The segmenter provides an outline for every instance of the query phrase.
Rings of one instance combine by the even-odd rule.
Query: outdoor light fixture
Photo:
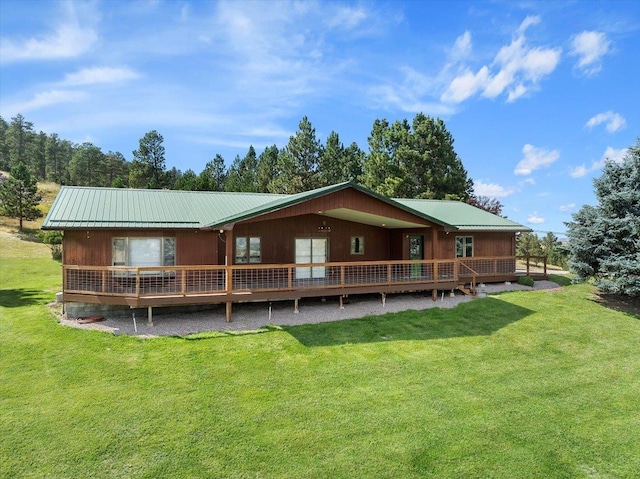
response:
[[[318,231],[325,232],[329,232],[331,231],[331,227],[327,225],[325,221],[324,220],[322,225],[318,227]]]

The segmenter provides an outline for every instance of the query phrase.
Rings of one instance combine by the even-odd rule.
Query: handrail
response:
[[[474,296],[476,292],[476,288],[477,276],[480,274],[462,261],[458,263],[464,267],[472,273],[471,290],[472,294],[474,294]]]
[[[132,267],[128,266],[101,266],[63,265],[63,284],[65,293],[129,297],[184,296],[245,294],[249,292],[280,292],[284,291],[381,287],[400,287],[418,284],[438,288],[438,284],[450,284],[459,281],[461,276],[471,276],[472,291],[476,288],[478,278],[515,275],[516,256],[503,257],[482,257],[430,260],[367,261],[345,262],[266,264],[161,266]]]

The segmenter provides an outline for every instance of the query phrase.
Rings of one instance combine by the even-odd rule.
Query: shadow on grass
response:
[[[605,307],[611,309],[631,315],[640,320],[640,298],[632,298],[632,297],[615,294],[598,293],[593,299],[597,303]]]
[[[7,307],[16,307],[27,306],[41,303],[45,300],[44,291],[24,289],[5,289],[0,291],[0,306]]]
[[[428,340],[460,337],[489,335],[508,325],[529,315],[533,311],[493,298],[484,299],[462,304],[453,309],[434,308],[422,311],[408,311],[364,318],[324,323],[285,327],[281,328],[290,334],[302,344],[309,347],[409,340]]]

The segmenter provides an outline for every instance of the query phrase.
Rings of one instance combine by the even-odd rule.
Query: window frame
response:
[[[125,237],[119,236],[117,237],[112,237],[112,245],[111,266],[137,267],[131,264],[131,240],[142,241],[159,241],[160,257],[160,264],[146,266],[161,267],[165,266],[169,267],[176,266],[176,236],[131,236]],[[115,247],[118,242],[122,242],[122,247]],[[120,259],[123,255],[125,261],[116,261],[116,259]]]
[[[234,243],[234,264],[262,264],[262,244],[260,236],[236,236]],[[245,243],[243,247],[245,250],[244,254],[240,255],[238,253],[238,241],[243,239]],[[258,254],[252,254],[252,243],[255,247],[256,242]]]
[[[365,255],[365,239],[363,235],[356,235],[351,237],[350,246],[350,255]]]
[[[475,254],[474,237],[470,235],[468,236],[455,236],[455,258],[467,258],[474,257]],[[462,246],[462,254],[460,255],[457,253],[459,252],[458,247],[460,241]],[[467,254],[469,246],[471,250],[471,255]]]

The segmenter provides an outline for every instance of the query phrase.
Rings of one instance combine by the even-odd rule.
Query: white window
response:
[[[134,237],[126,238],[113,238],[112,245],[112,264],[115,266],[175,266],[175,238],[171,237],[158,238]]]
[[[456,239],[456,258],[465,257],[473,257],[473,236],[457,236]]]
[[[254,263],[261,263],[261,244],[260,237],[236,237],[235,248],[236,246],[235,259],[235,264]]]
[[[352,255],[355,255],[364,254],[364,237],[362,236],[354,236],[352,237],[351,238],[351,246],[350,251]]]

